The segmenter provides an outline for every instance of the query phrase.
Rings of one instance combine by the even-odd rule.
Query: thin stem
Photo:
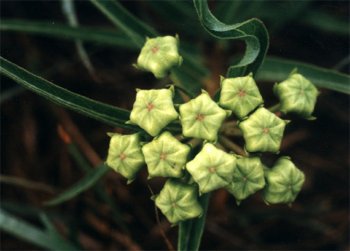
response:
[[[241,130],[237,127],[237,122],[235,121],[229,121],[224,123],[221,129],[221,133],[227,136],[242,136],[242,134]]]
[[[221,143],[226,147],[236,153],[243,156],[248,156],[248,155],[240,146],[236,144],[228,138],[224,136],[220,136],[219,141]]]
[[[18,177],[12,176],[0,175],[0,183],[12,185],[20,187],[27,189],[36,190],[48,193],[53,194],[55,193],[55,189],[52,187],[46,184],[29,180]]]
[[[154,207],[157,224],[161,235],[162,236],[165,243],[166,244],[169,251],[174,251],[175,249],[170,241],[167,237],[162,227],[161,226],[159,214],[158,210],[156,205],[154,203]],[[150,185],[147,185],[147,186],[149,190],[152,195],[152,197],[155,196],[155,195]]]
[[[280,103],[278,103],[268,108],[269,111],[274,113],[275,112],[279,111],[280,107]]]

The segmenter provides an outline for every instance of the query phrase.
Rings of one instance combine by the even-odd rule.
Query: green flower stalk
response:
[[[187,160],[188,153],[190,152],[190,147],[180,142],[168,132],[164,132],[157,138],[156,138],[151,142],[144,145],[142,149],[148,169],[149,174],[149,178],[160,176],[161,177],[181,177],[183,169]]]
[[[175,109],[173,103],[173,87],[168,89],[152,90],[137,90],[136,100],[135,101],[130,116],[130,122],[138,125],[151,135],[154,136],[158,135],[161,130],[172,121],[178,118],[178,114]]]
[[[298,169],[288,157],[280,157],[275,164],[272,169],[266,169],[265,173],[267,184],[264,190],[263,194],[265,202],[269,204],[284,203],[292,203],[296,198],[301,189],[305,179],[303,172]]]
[[[143,155],[141,151],[140,140],[138,134],[126,135],[121,135],[116,133],[112,133],[108,135],[112,136],[111,137],[110,142],[106,164],[117,172],[123,176],[128,179],[128,184],[134,180],[137,173],[145,163]]]
[[[177,35],[176,37],[170,36],[163,36],[165,37],[147,38],[145,43],[137,60],[136,67],[143,70],[152,72],[156,78],[162,78],[166,76],[171,68],[175,66],[180,66],[182,62],[182,58],[178,52],[179,40]]]
[[[292,73],[288,79],[274,86],[274,92],[280,101],[280,110],[284,113],[293,113],[305,118],[312,118],[311,114],[313,113],[318,95],[318,91],[316,87],[308,80],[300,74],[296,73]]]
[[[203,214],[203,210],[198,201],[198,193],[197,188],[193,185],[186,184],[176,180],[170,179],[165,184],[159,195],[155,196],[155,204],[162,212],[171,223],[175,224],[181,221],[187,220],[193,218],[198,217]]]
[[[232,111],[237,117],[241,119],[245,117],[259,105],[263,104],[263,99],[255,82],[251,74],[243,77],[231,78],[221,78],[221,89],[219,102],[220,106],[221,106]]]
[[[236,199],[238,204],[249,196],[253,194],[264,187],[265,185],[264,170],[264,166],[261,161],[259,157],[253,157],[249,158],[238,158],[236,162],[236,167],[233,172],[233,178],[231,183],[226,187],[229,192],[233,194]]]
[[[210,97],[205,91],[202,91],[202,94],[188,102],[184,104],[180,105],[180,120],[182,125],[183,133],[184,137],[191,137],[198,138],[210,141],[217,141],[217,135],[222,123],[225,119],[230,113],[219,107]]]
[[[199,189],[201,194],[209,192],[225,186],[229,185],[232,180],[232,174],[236,166],[236,157],[221,150],[216,148],[212,143],[206,143],[203,148],[196,156],[193,160],[187,163],[186,168],[193,178],[195,182],[199,185]]]
[[[259,108],[251,115],[245,120],[239,123],[239,128],[242,130],[244,139],[246,144],[245,147],[248,152],[278,152],[280,148],[284,130],[287,122],[283,120],[278,117],[273,113],[264,108]]]

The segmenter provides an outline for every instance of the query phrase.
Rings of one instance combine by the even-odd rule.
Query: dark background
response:
[[[79,180],[84,174],[73,157],[58,129],[60,124],[92,165],[105,158],[108,147],[107,131],[124,132],[70,111],[64,110],[42,98],[22,88],[7,78],[1,78],[1,206],[9,212],[41,227],[36,215],[37,209],[45,210],[61,233],[72,240],[79,240],[83,249],[96,250],[130,249],[136,246],[151,250],[167,248],[158,226],[164,230],[168,239],[176,246],[177,227],[171,227],[164,217],[160,215],[160,226],[156,220],[154,206],[147,184],[157,193],[164,182],[161,178],[148,181],[145,169],[131,185],[127,185],[124,179],[112,171],[102,180],[101,185],[116,204],[118,210],[112,210],[110,204],[100,200],[92,189],[65,203],[52,208],[43,206],[43,202],[53,197]],[[316,121],[295,120],[288,126],[280,155],[289,155],[306,176],[306,182],[301,193],[291,207],[284,205],[266,206],[259,192],[237,206],[233,197],[220,190],[212,195],[201,249],[230,250],[349,250],[349,99],[347,95],[322,89],[315,111]],[[107,103],[130,109],[135,96],[135,88],[151,88],[163,84],[151,75],[136,70],[131,66],[136,60],[138,53],[131,50],[102,46],[86,43],[85,47],[95,68],[98,81],[91,76],[81,62],[73,41],[26,34],[1,31],[1,55],[21,66],[57,84],[73,91]],[[261,17],[269,30],[271,42],[268,55],[298,60],[328,68],[335,68],[349,74],[349,64],[338,65],[344,58],[349,57],[349,34],[322,29],[303,21],[309,13],[317,11],[345,21],[349,21],[349,1],[310,1],[306,8],[280,24],[277,17],[286,15],[292,11],[297,1],[264,1],[258,6],[255,1],[249,1],[236,16],[227,16],[222,18],[232,22],[242,21],[250,17]],[[192,18],[185,19],[156,11],[158,1],[122,1],[124,5],[134,14],[164,34],[179,34],[181,41],[191,44],[201,52],[204,61],[212,73],[208,78],[213,85],[218,85],[219,79],[218,74],[224,74],[232,56],[242,53],[244,49],[243,42],[220,42],[211,37],[199,26],[192,4],[188,2],[189,9],[194,12]],[[60,1],[1,1],[1,18],[18,18],[62,23],[66,22],[61,10]],[[79,20],[82,25],[113,27],[93,5],[86,1],[76,1],[76,7]],[[1,232],[1,245],[4,250],[38,249],[37,247]],[[272,83],[259,83],[268,104],[275,102],[271,91]],[[210,2],[215,14],[219,12],[220,2]],[[15,182],[9,182],[8,176],[21,178]],[[120,219],[126,225],[127,231],[119,225]],[[36,182],[28,186],[22,180]]]

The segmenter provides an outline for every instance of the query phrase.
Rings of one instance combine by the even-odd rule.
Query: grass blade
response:
[[[76,247],[75,247],[67,241],[65,240],[54,230],[52,224],[47,231],[40,229],[35,226],[24,221],[12,215],[4,210],[0,208],[0,228],[1,230],[17,237],[21,239],[38,246],[44,248],[51,250],[76,250]],[[45,223],[49,224],[48,218],[44,216]]]
[[[129,111],[115,107],[93,100],[60,87],[42,78],[35,75],[11,62],[0,56],[0,73],[28,89],[48,99],[53,102],[70,109],[113,126],[129,129],[136,131],[142,130],[133,125],[125,124],[125,122],[129,120]]]
[[[138,48],[135,44],[131,43],[129,39],[119,32],[112,31],[101,28],[91,27],[72,27],[68,26],[68,25],[50,22],[43,22],[27,20],[7,20],[5,19],[0,21],[0,30],[10,32],[23,32],[31,34],[43,35],[57,38],[66,39],[78,39],[83,41],[94,42],[94,43],[122,47],[120,48],[136,49]]]
[[[303,74],[307,78],[317,86],[323,88],[329,89],[334,91],[341,92],[346,94],[350,94],[350,76],[339,72],[334,70],[330,70],[313,65],[291,60],[287,60],[275,57],[267,57],[264,63],[260,69],[257,75],[257,79],[264,81],[280,81],[285,80],[293,69],[297,68],[299,73]]]
[[[111,21],[132,39],[132,40],[138,47],[142,47],[144,43],[146,36],[154,36],[158,33],[154,29],[139,20],[128,12],[119,2],[112,0],[90,0],[103,14],[107,16],[110,21]]]
[[[105,175],[110,168],[104,164],[101,165],[88,172],[85,177],[78,182],[73,186],[55,198],[46,202],[45,201],[45,205],[52,206],[57,205],[73,198],[79,194],[85,191],[91,187],[101,178]]]
[[[81,61],[89,73],[92,78],[97,82],[100,82],[99,78],[98,78],[94,68],[86,50],[81,40],[77,39],[75,42],[76,49]],[[75,7],[73,0],[61,0],[62,10],[62,11],[71,27],[78,27],[79,25],[78,19],[76,14]]]

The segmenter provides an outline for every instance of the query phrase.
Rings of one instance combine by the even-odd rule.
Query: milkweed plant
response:
[[[238,203],[261,190],[263,199],[268,204],[284,203],[291,205],[301,190],[306,177],[289,156],[280,156],[272,166],[265,165],[261,158],[266,152],[279,154],[284,132],[290,121],[284,119],[285,115],[293,114],[306,119],[313,119],[312,115],[316,102],[318,90],[309,80],[295,70],[283,81],[274,85],[274,92],[280,103],[271,109],[264,107],[264,101],[252,73],[241,77],[226,78],[222,77],[218,103],[204,90],[196,97],[188,98],[187,102],[179,104],[174,102],[174,93],[176,86],[161,89],[143,90],[138,89],[128,123],[141,127],[149,137],[145,138],[141,133],[126,135],[110,133],[110,144],[106,164],[127,179],[128,183],[132,182],[140,170],[146,165],[149,178],[162,177],[167,179],[159,194],[153,196],[154,203],[169,221],[173,225],[195,218],[202,217],[204,209],[199,202],[199,197],[218,189],[226,189]],[[164,36],[147,39],[137,60],[136,68],[151,72],[157,78],[165,77],[172,68],[181,65],[182,57],[179,53],[179,37]],[[244,138],[244,153],[226,150],[220,143],[220,137],[224,135],[223,125],[230,121],[235,121],[236,128]],[[179,123],[183,131],[179,134],[173,134],[166,129],[170,123]]]
[[[247,46],[239,63],[229,66],[225,76],[213,76],[221,82],[215,94],[211,87],[204,91],[202,84],[207,70],[188,46],[181,45],[179,35],[162,35],[131,13],[116,0],[89,0],[93,5],[114,24],[118,27],[120,33],[100,32],[94,28],[81,31],[83,35],[77,37],[80,28],[76,24],[72,27],[50,25],[50,29],[27,29],[28,21],[4,21],[1,29],[48,34],[74,40],[78,43],[92,41],[136,49],[134,64],[135,70],[151,73],[162,85],[156,89],[136,89],[136,97],[131,111],[99,102],[60,87],[36,75],[0,56],[0,73],[25,87],[57,104],[115,127],[127,129],[127,133],[107,132],[110,139],[106,161],[70,189],[46,203],[56,205],[70,199],[89,188],[108,171],[112,169],[124,177],[128,184],[136,179],[140,171],[148,173],[148,179],[160,178],[164,182],[160,191],[150,195],[156,207],[173,226],[178,226],[178,251],[199,250],[211,193],[219,189],[224,190],[231,194],[238,205],[254,193],[259,193],[266,204],[285,204],[291,206],[302,189],[306,178],[303,172],[289,156],[280,155],[285,130],[296,119],[312,120],[319,91],[312,82],[321,87],[349,94],[349,76],[337,72],[302,64],[296,64],[292,60],[281,72],[275,64],[271,72],[276,73],[268,81],[277,79],[272,91],[278,103],[268,108],[257,83],[258,71],[263,64],[269,45],[269,35],[264,25],[259,19],[253,18],[241,23],[227,25],[216,18],[209,9],[208,2],[204,0],[192,0],[200,24],[213,37],[226,40],[243,40]],[[56,244],[64,244],[61,239],[52,243],[51,226],[35,243],[50,249],[75,250],[65,247],[58,248]],[[27,232],[10,224],[0,224],[1,230],[31,239],[26,237]],[[0,223],[11,217],[0,210]],[[176,6],[180,1],[165,1]],[[266,159],[276,159],[267,163]]]

